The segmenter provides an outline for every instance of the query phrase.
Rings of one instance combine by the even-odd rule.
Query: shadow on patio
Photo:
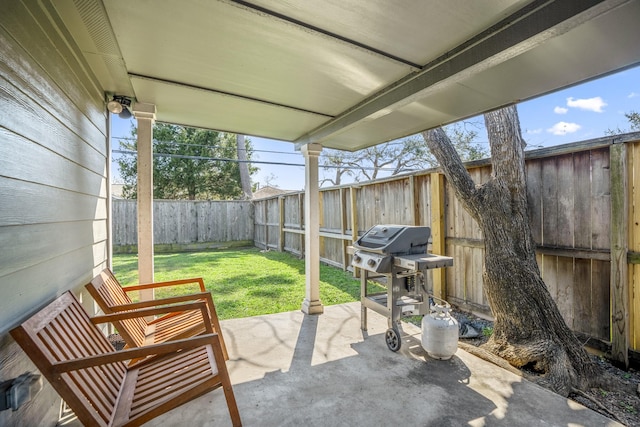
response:
[[[389,352],[384,341],[386,318],[370,311],[367,334],[360,331],[360,303],[327,306],[322,316],[307,316],[298,311],[223,321],[222,325],[230,354],[228,365],[244,426],[463,426],[522,426],[541,425],[564,426],[572,425],[609,426],[620,425],[599,414],[539,387],[461,350],[449,361],[440,361],[429,358],[420,345],[420,328],[406,324],[403,346],[398,353]],[[222,392],[217,390],[149,422],[146,426],[226,426],[230,423]]]

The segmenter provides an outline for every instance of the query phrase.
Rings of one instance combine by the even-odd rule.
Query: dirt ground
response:
[[[583,405],[627,426],[640,427],[640,395],[637,390],[640,385],[640,371],[632,367],[627,371],[616,368],[603,356],[593,355],[594,360],[610,373],[620,379],[624,383],[633,385],[632,389],[637,391],[633,393],[621,391],[611,391],[595,388],[588,391],[583,394],[571,394],[569,398],[578,402]],[[454,309],[452,314],[462,326],[460,341],[472,345],[479,346],[487,341],[493,329],[492,322],[478,317],[466,312]],[[523,371],[523,376],[535,382],[535,373]],[[464,335],[477,335],[477,337],[464,338]]]

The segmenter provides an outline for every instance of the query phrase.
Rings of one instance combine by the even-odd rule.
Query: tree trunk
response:
[[[246,149],[245,140],[245,136],[237,134],[236,136],[238,163],[240,174],[241,182],[241,186],[243,194],[243,199],[248,200],[252,199],[253,195],[252,194],[250,176],[248,167]]]
[[[535,256],[535,248],[529,224],[524,157],[524,147],[516,107],[512,106],[485,114],[485,123],[489,136],[493,168],[490,180],[481,186],[476,186],[461,161],[449,139],[442,129],[435,129],[423,133],[426,143],[441,165],[458,198],[481,227],[485,242],[484,287],[488,301],[495,317],[494,332],[484,348],[505,359],[515,367],[527,366],[544,373],[543,385],[565,396],[574,388],[586,389],[598,378],[599,369],[566,324],[541,277]]]

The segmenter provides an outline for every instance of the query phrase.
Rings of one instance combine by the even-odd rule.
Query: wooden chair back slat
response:
[[[201,319],[195,316],[191,315],[193,313],[186,312],[165,319],[161,322],[156,323],[155,336],[156,341],[161,342],[182,337],[186,337],[193,335],[193,331],[198,329],[196,328],[202,324]]]
[[[109,372],[109,378],[103,371],[96,368],[90,368],[86,369],[64,374],[63,375],[77,387],[92,405],[102,419],[106,422],[115,405],[119,391],[119,387],[113,383],[115,379],[111,376],[113,372]],[[56,361],[62,361],[69,360],[97,353],[85,351],[77,346],[73,341],[72,335],[61,329],[60,326],[66,327],[65,322],[53,322],[60,324],[43,328],[39,334],[41,340],[55,357]],[[70,344],[67,346],[64,345],[65,342]]]
[[[87,289],[98,303],[105,314],[110,314],[114,313],[113,307],[133,303],[127,294],[123,290],[120,284],[109,269],[105,269],[98,275],[87,285]],[[126,319],[113,322],[118,332],[128,344],[138,347],[144,345],[145,341],[145,332],[148,326],[148,322],[142,317],[137,318]]]

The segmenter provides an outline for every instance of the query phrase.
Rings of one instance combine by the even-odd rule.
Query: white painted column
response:
[[[301,150],[305,158],[305,197],[304,201],[305,217],[305,260],[306,282],[306,295],[302,305],[302,311],[307,314],[319,314],[323,313],[323,306],[320,300],[319,289],[320,265],[319,222],[319,200],[318,167],[318,159],[323,147],[319,144],[307,144],[302,147]]]
[[[156,108],[154,104],[136,103],[133,113],[137,121],[137,207],[138,233],[138,266],[140,283],[149,283],[154,281],[154,250],[153,227],[153,124],[155,120]],[[140,291],[140,300],[150,300],[154,298],[153,290]]]

